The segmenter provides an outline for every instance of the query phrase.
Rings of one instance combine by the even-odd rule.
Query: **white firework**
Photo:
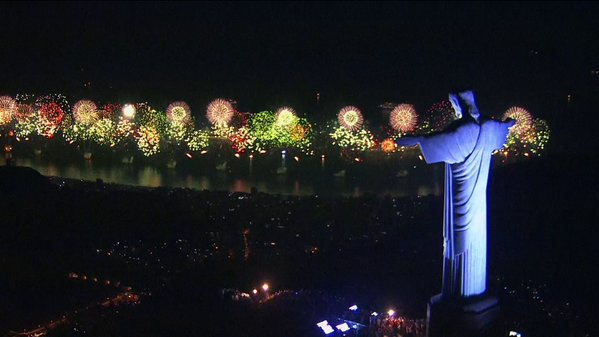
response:
[[[221,98],[219,98],[214,100],[208,105],[207,110],[207,117],[213,125],[227,125],[231,120],[234,114],[234,110],[230,102]]]
[[[191,121],[191,112],[189,106],[185,102],[181,101],[177,101],[170,104],[167,108],[167,117],[171,123],[181,123],[185,124]]]
[[[295,111],[291,108],[286,106],[277,110],[276,117],[276,123],[280,126],[285,126],[291,124],[292,124],[296,117]]]
[[[338,116],[338,120],[341,126],[351,131],[355,131],[361,128],[363,123],[363,117],[361,111],[357,108],[353,106],[346,106],[339,111]]]

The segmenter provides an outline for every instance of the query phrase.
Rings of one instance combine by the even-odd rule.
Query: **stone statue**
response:
[[[480,299],[486,291],[487,245],[487,219],[486,190],[492,152],[503,147],[510,128],[515,124],[515,120],[498,121],[480,116],[472,90],[458,94],[467,107],[467,114],[463,114],[457,95],[450,94],[449,98],[458,119],[442,132],[420,137],[402,137],[396,142],[400,146],[412,146],[419,145],[427,164],[445,162],[444,210],[443,233],[444,260],[442,292],[431,300],[431,304],[440,303],[452,303],[463,309],[463,304],[469,302],[468,299]],[[431,317],[431,308],[429,304],[429,326]],[[454,324],[459,320],[453,319]]]

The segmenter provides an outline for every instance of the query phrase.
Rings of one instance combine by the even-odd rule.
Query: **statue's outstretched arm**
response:
[[[507,118],[503,123],[506,123],[508,127],[508,129],[512,127],[516,124],[516,120],[511,118]]]
[[[398,139],[396,143],[399,147],[410,147],[414,146],[419,145],[422,139],[422,137],[414,136],[406,136]]]

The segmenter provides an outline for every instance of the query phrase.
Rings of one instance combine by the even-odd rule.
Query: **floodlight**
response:
[[[336,328],[342,332],[346,332],[346,331],[350,330],[350,328],[347,323],[343,323],[336,326]]]
[[[321,327],[325,334],[327,334],[327,335],[333,332],[334,332],[334,330],[330,325],[326,325],[326,326]]]
[[[356,311],[358,309],[357,305],[353,305],[348,308],[348,309],[352,311]]]
[[[315,324],[322,329],[324,333],[328,335],[329,334],[335,331],[334,330],[330,325],[329,325],[327,320],[325,320]]]

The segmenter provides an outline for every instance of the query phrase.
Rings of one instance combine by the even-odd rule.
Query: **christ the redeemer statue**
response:
[[[454,325],[477,325],[477,322],[466,322],[486,307],[493,306],[488,299],[484,300],[487,280],[487,202],[486,191],[492,152],[503,147],[510,127],[514,125],[515,120],[499,121],[481,117],[472,92],[459,93],[467,108],[467,114],[463,114],[458,97],[450,93],[449,98],[458,119],[442,132],[420,137],[402,137],[396,142],[400,146],[412,146],[419,145],[425,160],[428,164],[445,162],[443,241],[444,252],[443,281],[441,294],[433,297],[429,306],[429,336],[436,335],[449,336],[449,331],[431,334],[431,330],[443,330],[443,327],[435,327],[430,325],[447,325],[439,322],[447,320]],[[435,307],[445,307],[446,310],[436,310]],[[469,319],[467,310],[472,311]],[[430,317],[444,315],[449,317]],[[462,333],[468,332],[467,326]],[[442,312],[436,314],[432,311]]]

